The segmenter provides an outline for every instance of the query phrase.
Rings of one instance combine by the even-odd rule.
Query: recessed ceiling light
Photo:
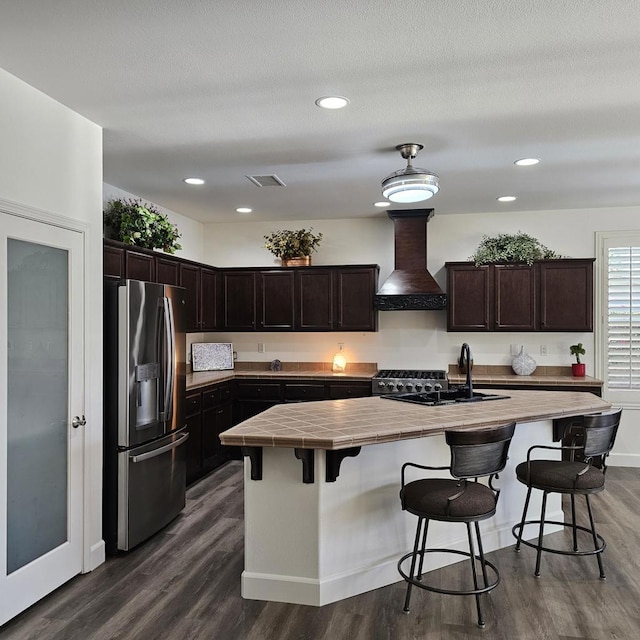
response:
[[[252,209],[247,207],[238,207],[240,208],[236,208],[236,212],[241,213],[251,213],[252,211]]]
[[[204,179],[193,177],[188,177],[183,179],[184,182],[190,185],[201,185],[205,183]]]
[[[319,107],[326,109],[339,109],[343,108],[349,104],[349,100],[347,98],[340,96],[326,96],[318,98],[314,103]]]
[[[497,198],[498,201],[503,202],[511,202],[516,200],[517,199],[516,196],[501,196]]]
[[[374,205],[376,207],[387,207],[391,205],[391,203],[387,201],[378,201],[380,202],[375,202]]]
[[[518,166],[530,166],[538,164],[541,160],[537,158],[523,158],[518,160],[517,160],[513,163]]]

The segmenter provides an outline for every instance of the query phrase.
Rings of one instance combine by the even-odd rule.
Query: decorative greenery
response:
[[[578,343],[578,344],[570,346],[570,351],[571,355],[575,355],[577,362],[577,364],[581,364],[580,359],[580,355],[585,355],[586,351],[583,347],[582,343]]]
[[[492,237],[484,235],[475,253],[469,259],[474,261],[476,266],[499,262],[524,262],[530,266],[537,260],[561,258],[559,254],[542,244],[536,239],[525,233],[519,232],[515,234],[502,234]]]
[[[104,221],[110,237],[128,244],[152,249],[159,248],[171,254],[183,247],[177,242],[181,235],[176,226],[152,204],[144,203],[139,199],[115,199],[108,202],[104,214]]]
[[[309,256],[311,252],[316,251],[323,236],[322,232],[316,235],[312,233],[312,227],[308,230],[303,228],[295,231],[287,230],[281,230],[264,236],[265,242],[265,248],[279,258],[286,259]]]

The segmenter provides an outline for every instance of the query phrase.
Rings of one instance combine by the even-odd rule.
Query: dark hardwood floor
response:
[[[405,640],[421,638],[432,640],[470,639],[511,640],[592,640],[613,639],[636,640],[640,637],[640,469],[610,467],[607,476],[607,491],[592,498],[596,521],[608,544],[604,558],[607,581],[599,581],[596,560],[544,554],[541,579],[534,579],[534,551],[526,547],[518,554],[510,547],[487,555],[501,570],[502,583],[484,599],[486,629],[476,628],[474,599],[433,594],[414,589],[411,614],[403,614],[404,583],[399,583],[321,608],[243,600],[240,596],[240,576],[243,566],[243,509],[241,463],[231,462],[189,489],[186,509],[175,522],[133,552],[110,560],[88,575],[80,575],[0,629],[1,640],[101,640],[105,639],[148,640]],[[459,564],[430,574],[430,579],[451,584],[457,580]],[[556,541],[566,533],[551,535]]]

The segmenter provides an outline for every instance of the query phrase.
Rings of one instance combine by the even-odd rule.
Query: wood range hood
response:
[[[378,310],[441,310],[446,308],[447,297],[430,273],[426,270],[427,246],[427,223],[434,213],[434,209],[416,209],[412,210],[389,210],[388,215],[394,222],[395,252],[395,268],[374,297],[374,308]]]

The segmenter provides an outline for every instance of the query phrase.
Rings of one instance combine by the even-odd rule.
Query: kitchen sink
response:
[[[381,395],[382,398],[387,399],[414,403],[429,406],[439,406],[456,404],[482,402],[487,401],[507,399],[511,396],[495,394],[476,392],[472,392],[471,397],[468,397],[468,391],[464,388],[451,388],[447,390],[418,393],[404,393]]]

